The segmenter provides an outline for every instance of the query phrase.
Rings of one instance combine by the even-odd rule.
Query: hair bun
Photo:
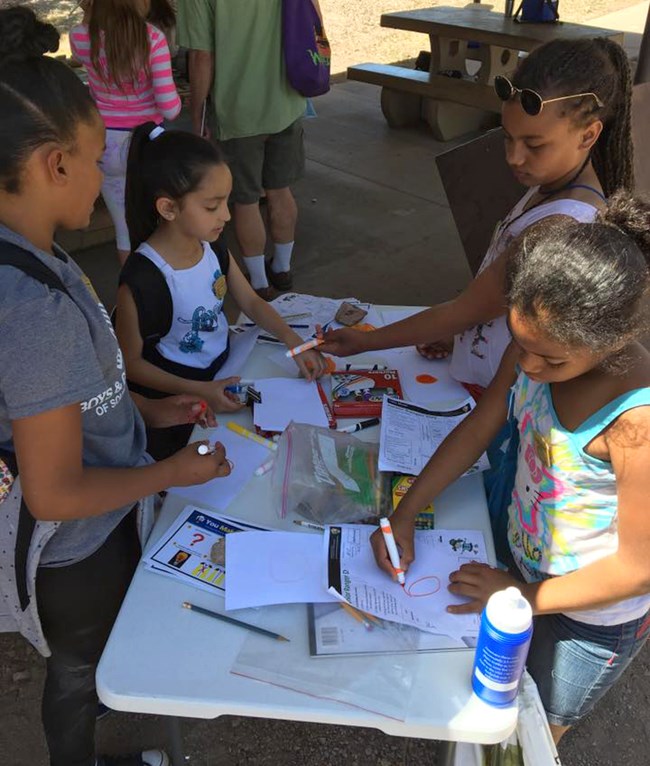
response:
[[[645,257],[650,267],[650,201],[640,195],[632,195],[626,191],[620,190],[610,197],[606,208],[599,213],[597,220],[606,225],[610,225],[617,228],[634,241]]]
[[[56,52],[59,47],[59,33],[53,25],[40,21],[31,9],[23,6],[17,6],[0,11],[0,66],[15,62],[19,62],[35,58],[39,58],[48,52]]]

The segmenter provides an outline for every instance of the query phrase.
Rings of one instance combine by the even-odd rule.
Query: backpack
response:
[[[130,290],[136,306],[139,328],[143,343],[142,355],[144,359],[166,371],[179,376],[199,380],[212,380],[216,372],[224,360],[220,357],[207,369],[191,367],[167,360],[157,351],[156,347],[160,340],[169,333],[173,320],[173,307],[171,294],[164,276],[156,264],[144,255],[132,252],[125,263],[119,275],[119,286],[125,284]],[[230,256],[227,247],[220,240],[210,244],[218,260],[220,271],[225,277],[228,273]],[[157,392],[129,382],[129,388],[146,396],[156,396]],[[111,315],[115,325],[116,312]]]
[[[330,88],[330,70],[331,52],[330,45],[324,30],[320,14],[312,0],[282,0],[282,44],[287,77],[292,87],[305,97],[315,97],[328,92]]]
[[[0,449],[0,509],[12,499],[20,505],[14,552],[14,561],[16,576],[16,588],[22,611],[26,609],[29,603],[26,572],[29,549],[36,521],[29,511],[21,492],[17,498],[14,491],[18,477],[18,468],[15,453],[5,449]],[[60,278],[27,250],[6,241],[0,241],[0,265],[12,266],[52,289],[59,290],[72,298]]]

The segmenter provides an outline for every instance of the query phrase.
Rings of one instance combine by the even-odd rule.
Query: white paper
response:
[[[467,399],[468,393],[466,389],[450,375],[448,362],[443,360],[431,361],[421,356],[415,347],[411,346],[401,349],[393,349],[382,352],[388,366],[398,371],[400,382],[405,399],[416,404],[445,406],[463,402]],[[419,383],[416,378],[421,375],[431,376],[436,379],[434,383]]]
[[[222,379],[234,376],[240,375],[241,372],[253,349],[257,340],[259,333],[259,329],[255,327],[245,329],[236,327],[230,329],[229,337],[230,341],[230,348],[228,357],[225,363],[217,372],[214,379]]]
[[[479,625],[479,615],[457,615],[446,612],[447,606],[467,601],[448,592],[449,575],[463,564],[472,561],[487,562],[483,534],[477,531],[425,530],[415,532],[415,560],[408,569],[404,588],[392,580],[376,565],[369,539],[375,528],[365,525],[341,525],[326,528],[324,543],[328,591],[359,609],[386,620],[413,626],[431,633],[442,633],[458,638],[476,635]]]
[[[213,593],[223,594],[226,582],[225,541],[230,533],[248,530],[259,530],[259,528],[237,520],[217,515],[192,506],[186,506],[164,534],[147,552],[142,561],[148,569]]]
[[[317,383],[298,379],[276,378],[255,380],[255,387],[261,395],[263,402],[254,404],[254,424],[264,431],[283,432],[291,421],[327,428],[329,424],[318,389]]]
[[[323,576],[322,535],[275,531],[271,532],[254,532],[244,535],[235,535],[226,539],[226,554],[228,565],[228,588],[226,592],[226,610],[274,604],[326,602],[335,599],[325,591]]]
[[[225,423],[209,431],[210,445],[218,441],[224,445],[226,452],[226,456],[232,463],[230,476],[215,478],[203,484],[170,488],[169,492],[208,506],[220,511],[225,511],[231,503],[249,481],[254,478],[254,471],[269,459],[272,454],[267,448],[226,428]]]
[[[379,471],[392,471],[414,475],[419,475],[433,454],[448,434],[467,416],[475,406],[473,399],[469,396],[457,409],[447,411],[435,410],[390,397],[384,397],[380,436]],[[476,464],[463,475],[467,475],[490,468],[485,452]]]

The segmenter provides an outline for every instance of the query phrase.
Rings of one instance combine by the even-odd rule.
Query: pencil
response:
[[[188,602],[183,602],[182,606],[187,609],[198,612],[205,615],[260,634],[279,641],[289,641],[291,640],[279,634],[251,624],[230,617],[221,613],[215,612]]]
[[[351,616],[356,620],[364,625],[367,630],[372,630],[373,627],[371,623],[367,620],[363,614],[356,610],[356,609],[346,602],[341,602],[341,607]]]

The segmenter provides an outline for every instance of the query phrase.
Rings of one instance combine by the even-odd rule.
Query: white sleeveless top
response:
[[[223,311],[223,297],[225,293],[225,278],[222,274],[217,256],[207,242],[203,242],[203,257],[196,265],[188,269],[177,270],[171,267],[158,252],[147,243],[140,244],[137,251],[151,260],[164,276],[172,297],[173,317],[169,333],[161,338],[156,348],[164,358],[190,367],[207,368],[226,350],[228,339],[228,323]]]
[[[498,370],[503,354],[511,339],[506,323],[506,317],[503,315],[487,323],[477,325],[455,336],[450,371],[453,378],[460,382],[479,385],[485,388],[489,385]],[[529,190],[502,221],[497,224],[491,241],[478,273],[482,271],[502,254],[513,239],[522,233],[525,229],[546,217],[556,215],[568,216],[582,223],[593,222],[598,209],[591,204],[571,199],[560,199],[547,202],[534,207],[522,214],[524,207],[536,192],[538,187]]]

